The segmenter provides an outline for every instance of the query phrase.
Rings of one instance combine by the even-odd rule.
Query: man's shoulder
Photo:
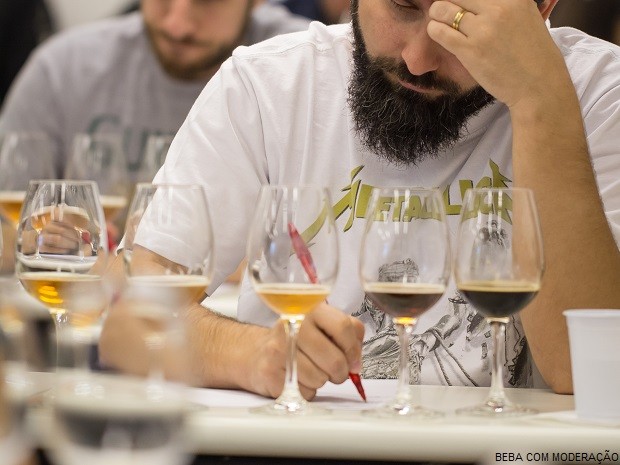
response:
[[[569,69],[578,68],[591,68],[594,66],[603,66],[614,67],[620,70],[620,46],[589,35],[577,29],[567,27],[551,28],[551,33],[555,42],[560,49],[568,65]],[[620,81],[620,73],[616,76]]]
[[[75,54],[89,54],[94,51],[98,52],[105,48],[119,48],[119,42],[129,46],[144,37],[144,29],[140,13],[136,12],[131,14],[109,18],[82,25],[76,26],[60,32],[53,36],[40,47],[40,54],[50,54],[56,56],[68,53]]]
[[[272,56],[276,57],[281,56],[285,57],[293,53],[316,53],[343,52],[347,55],[350,51],[352,38],[350,24],[342,24],[327,26],[318,22],[312,22],[307,30],[280,35],[253,45],[238,47],[233,54],[234,57],[242,60],[248,58]]]
[[[552,36],[562,53],[582,106],[587,114],[590,114],[590,109],[597,105],[605,106],[611,102],[617,102],[620,97],[620,47],[616,45],[589,35],[577,29],[564,27],[551,29]]]

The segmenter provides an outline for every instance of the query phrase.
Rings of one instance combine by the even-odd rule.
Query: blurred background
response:
[[[44,0],[56,21],[58,29],[61,29],[118,13],[134,2],[131,0]]]
[[[106,17],[126,12],[136,8],[139,2],[135,0],[1,0],[0,5],[0,105],[12,80],[32,49],[50,35],[60,30]],[[563,26],[572,26],[603,39],[620,44],[620,0],[559,0],[550,20],[554,27]],[[349,0],[265,0],[284,5],[295,13],[326,22],[347,21],[346,6]]]
[[[599,37],[617,42],[620,38],[620,23],[619,19],[620,1],[616,0],[560,0],[552,16],[552,26],[573,26]],[[45,0],[54,19],[59,29],[82,23],[114,14],[132,6],[137,2],[131,0]],[[278,3],[290,4],[295,13],[302,14],[306,11],[311,11],[315,2],[311,0],[301,0],[291,1],[271,0]],[[340,0],[326,0],[326,4],[332,4],[344,3]],[[30,0],[18,0],[27,4]]]

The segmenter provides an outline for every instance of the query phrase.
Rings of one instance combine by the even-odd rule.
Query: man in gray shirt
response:
[[[54,143],[57,176],[62,177],[74,135],[80,132],[96,133],[107,132],[120,133],[123,137],[130,175],[134,178],[141,165],[144,146],[149,134],[175,134],[201,90],[236,46],[253,44],[279,34],[305,29],[309,22],[301,17],[292,15],[283,7],[256,0],[201,1],[195,0],[142,0],[139,12],[75,28],[57,35],[37,49],[13,84],[0,115],[0,135],[10,131],[41,131],[50,135]]]

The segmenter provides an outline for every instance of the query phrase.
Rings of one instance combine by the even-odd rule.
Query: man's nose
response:
[[[414,75],[419,76],[429,72],[433,72],[438,70],[446,52],[443,48],[429,37],[425,29],[423,29],[407,36],[401,55],[410,73]]]
[[[169,4],[163,24],[163,28],[170,37],[179,40],[192,36],[195,30],[194,14],[192,10],[193,6],[193,0],[170,0]]]

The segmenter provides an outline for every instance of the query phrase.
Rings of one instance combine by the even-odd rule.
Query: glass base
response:
[[[482,418],[501,418],[538,414],[538,411],[508,402],[502,403],[488,402],[483,404],[457,409],[455,414],[462,416],[468,416]]]
[[[387,418],[391,419],[396,418],[401,418],[415,420],[424,420],[441,418],[445,415],[441,412],[416,405],[407,403],[402,403],[397,401],[381,406],[375,409],[363,410],[362,413],[365,416],[369,416],[375,418]]]
[[[331,410],[311,404],[304,400],[287,401],[276,399],[273,403],[250,409],[250,412],[254,414],[264,414],[268,415],[292,417],[295,416],[318,416],[331,414]]]

